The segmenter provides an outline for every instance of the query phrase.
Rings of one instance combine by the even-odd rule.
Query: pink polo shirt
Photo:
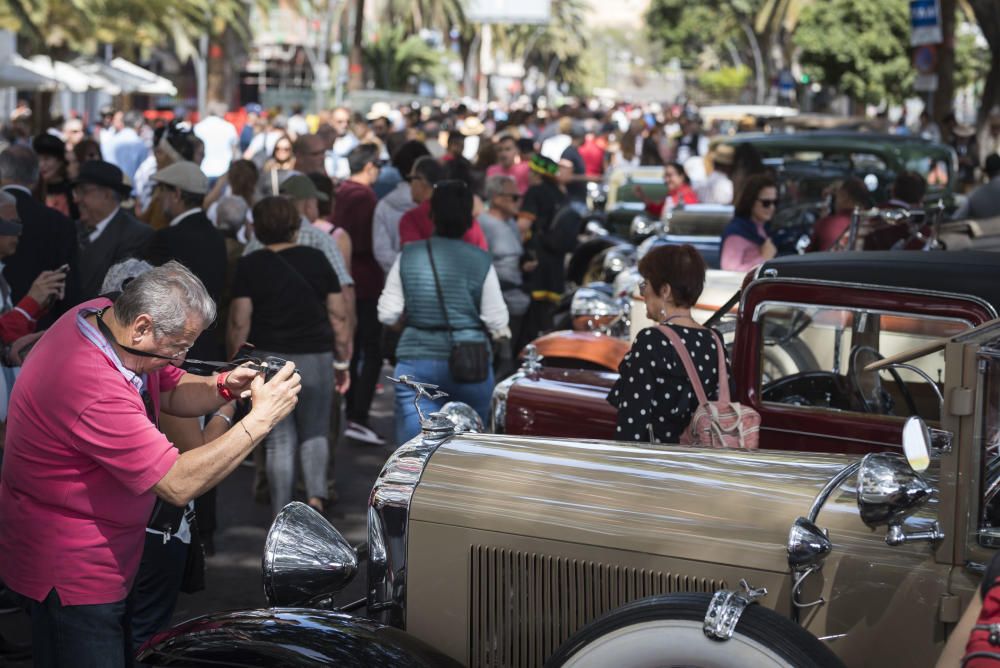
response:
[[[0,489],[0,579],[13,590],[39,602],[55,587],[63,605],[103,604],[124,600],[130,589],[142,555],[145,531],[155,498],[151,489],[173,465],[179,453],[147,418],[141,396],[112,360],[83,334],[76,320],[80,309],[100,309],[111,302],[97,298],[68,311],[46,332],[33,349],[14,388],[11,398]],[[149,393],[158,412],[160,393],[175,388],[184,372],[171,366],[147,375]]]
[[[514,164],[508,169],[498,164],[494,164],[487,168],[486,174],[487,178],[499,175],[512,177],[515,181],[519,192],[523,195],[527,190],[530,185],[529,178],[529,165],[525,162],[520,162]]]

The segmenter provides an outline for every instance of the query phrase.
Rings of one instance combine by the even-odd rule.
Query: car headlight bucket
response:
[[[280,511],[272,524],[267,536],[262,564],[265,597],[271,607],[292,607],[305,605],[311,601],[332,597],[350,583],[357,571],[357,555],[345,538],[316,510],[301,502],[291,502]]]

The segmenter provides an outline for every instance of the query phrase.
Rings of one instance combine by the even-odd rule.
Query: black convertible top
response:
[[[976,296],[992,305],[995,311],[1000,312],[1000,253],[977,251],[860,251],[809,254],[779,257],[765,263],[758,272],[758,278],[766,278],[773,269],[780,278],[801,278],[961,294]]]

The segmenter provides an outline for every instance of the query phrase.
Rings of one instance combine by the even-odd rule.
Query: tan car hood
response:
[[[857,459],[853,456],[771,451],[752,452],[669,446],[632,447],[615,442],[462,434],[442,444],[431,458],[412,499],[409,519],[477,529],[781,572],[787,571],[785,547],[789,529],[797,517],[807,515],[816,493],[841,469]],[[858,518],[852,478],[835,493],[820,515],[818,524],[831,530],[831,539],[860,540],[889,559],[893,553]]]

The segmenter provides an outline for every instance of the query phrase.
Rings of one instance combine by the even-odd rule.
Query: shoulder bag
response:
[[[680,444],[711,447],[756,450],[759,444],[760,415],[752,408],[730,400],[729,382],[723,342],[716,332],[710,328],[718,350],[719,397],[717,401],[709,401],[691,356],[680,336],[668,326],[660,325],[659,329],[672,344],[688,376],[697,398],[698,404],[687,427],[680,437]]]
[[[491,364],[491,355],[487,342],[455,342],[453,336],[453,328],[451,327],[431,247],[431,240],[427,239],[427,251],[434,278],[436,291],[444,319],[451,349],[449,357],[449,370],[452,377],[458,383],[477,383],[485,381],[488,377]]]

